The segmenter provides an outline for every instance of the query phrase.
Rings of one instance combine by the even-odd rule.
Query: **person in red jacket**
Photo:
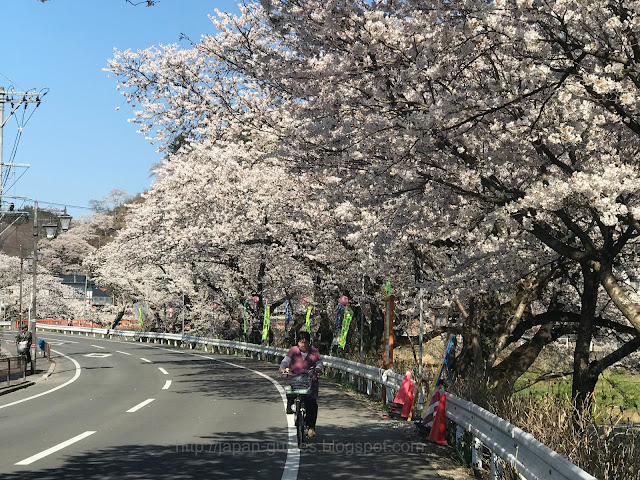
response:
[[[291,347],[282,361],[279,370],[281,374],[288,368],[290,373],[294,375],[305,373],[312,369],[315,370],[312,381],[311,395],[305,396],[305,405],[307,413],[306,422],[309,428],[308,433],[309,438],[313,438],[316,434],[315,430],[318,410],[317,397],[318,397],[319,385],[317,374],[322,368],[322,358],[318,350],[310,345],[310,334],[304,330],[298,333],[298,342],[297,346]],[[292,406],[294,401],[294,397],[287,397],[287,414],[293,413]]]

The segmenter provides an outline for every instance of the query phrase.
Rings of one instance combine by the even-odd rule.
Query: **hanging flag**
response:
[[[290,305],[288,300],[286,301],[285,302],[285,317],[284,338],[288,340],[288,326],[290,322],[291,318],[291,310]]]
[[[141,328],[142,330],[143,325],[143,321],[142,308],[139,307],[139,319],[138,317],[139,328]]]
[[[334,327],[333,337],[332,342],[332,346],[337,345],[339,333],[342,326],[342,320],[344,313],[345,307],[339,303],[338,306]]]
[[[270,307],[267,305],[264,310],[264,317],[263,326],[262,339],[263,341],[267,339],[269,329],[270,325]]]
[[[385,286],[385,297],[389,297],[391,294],[391,286],[390,281],[386,281]]]
[[[349,308],[347,308],[346,312],[345,312],[338,344],[339,344],[340,348],[344,349],[346,344],[346,339],[351,320],[353,315],[353,311]]]
[[[305,331],[309,333],[311,332],[311,323],[310,325],[311,311],[312,307],[308,305],[307,309],[305,327]]]

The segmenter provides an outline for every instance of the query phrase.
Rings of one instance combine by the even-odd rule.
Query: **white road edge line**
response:
[[[141,360],[148,363],[152,363],[152,361],[145,358],[142,358],[141,356],[140,360]]]
[[[167,380],[165,383],[165,385],[161,388],[164,390],[170,389],[169,388],[172,382],[171,380]]]
[[[163,374],[168,375],[169,373],[163,368],[162,367],[158,367],[158,368]]]
[[[74,359],[57,351],[52,349],[51,351],[66,358],[74,363],[76,371],[74,377],[68,381],[50,390],[16,401],[6,404],[0,405],[0,409],[15,405],[32,399],[40,397],[58,390],[72,383],[79,378],[81,371],[81,367],[79,363]]]
[[[116,351],[116,353],[124,354],[125,355],[129,355],[130,357],[131,353],[120,351]]]
[[[287,419],[288,442],[287,451],[287,455],[282,475],[280,480],[297,480],[300,462],[300,450],[297,445],[297,439],[294,415],[286,415]],[[225,361],[218,358],[214,358],[198,354],[183,352],[176,350],[158,347],[150,347],[175,353],[179,353],[207,359],[212,361],[226,364],[238,368],[245,369],[265,378],[271,382],[277,389],[280,394],[285,407],[287,403],[286,394],[281,384],[274,379],[263,373],[244,366]]]
[[[15,463],[15,465],[28,465],[51,454],[56,452],[91,435],[97,432],[95,431],[87,431],[59,444],[32,456],[25,459],[19,462]]]
[[[155,400],[154,398],[150,398],[133,407],[126,411],[126,413],[133,413],[147,405]]]

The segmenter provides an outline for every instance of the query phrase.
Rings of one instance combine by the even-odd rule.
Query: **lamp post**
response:
[[[36,311],[37,272],[37,265],[42,257],[38,250],[39,225],[38,224],[38,202],[34,201],[33,238],[33,254],[31,258],[33,266],[32,277],[32,301],[31,310],[29,318],[29,328],[32,334],[34,344],[37,346]],[[57,223],[50,219],[49,223],[43,225],[47,238],[51,239],[55,237],[58,227]],[[72,217],[68,215],[65,208],[63,213],[56,218],[60,221],[61,230],[65,232],[69,229]],[[36,352],[33,353],[31,369],[34,374],[36,370]]]

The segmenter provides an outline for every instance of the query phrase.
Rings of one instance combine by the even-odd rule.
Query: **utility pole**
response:
[[[31,358],[31,372],[36,373],[36,359],[38,352],[38,344],[36,322],[36,295],[38,263],[38,202],[34,200],[33,205],[33,288],[31,300],[31,315],[29,315],[29,328],[33,337],[33,343],[36,347]]]
[[[20,266],[19,289],[19,318],[20,326],[22,325],[23,315],[23,305],[22,301],[23,295],[23,264],[24,258],[23,260],[22,243],[20,246]]]
[[[21,106],[26,107],[30,103],[35,103],[36,107],[40,105],[42,97],[47,94],[34,91],[26,92],[22,92],[12,91],[6,92],[4,87],[0,85],[0,211],[2,211],[2,203],[4,179],[4,174],[3,169],[4,165],[13,166],[30,166],[28,165],[20,165],[9,163],[5,164],[3,160],[3,129],[6,123]],[[4,104],[11,104],[11,109],[6,119]]]

